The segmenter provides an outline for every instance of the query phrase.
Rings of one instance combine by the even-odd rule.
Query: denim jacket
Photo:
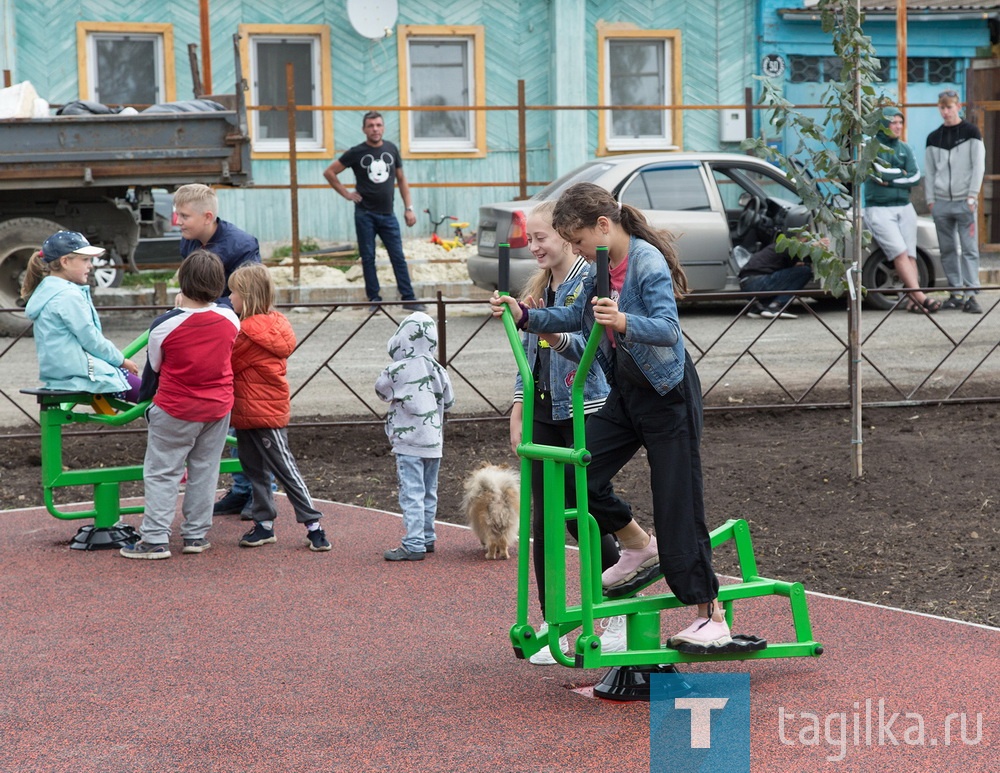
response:
[[[577,371],[576,366],[585,348],[586,340],[579,334],[567,335],[559,356],[549,357],[549,376],[553,420],[566,420],[572,418],[572,400],[571,387]],[[589,269],[585,259],[579,258],[571,268],[566,278],[555,291],[554,306],[571,306],[580,294]],[[593,367],[586,377],[583,393],[585,414],[593,413],[602,406],[609,391],[609,387],[602,371]],[[536,334],[526,333],[521,337],[529,365],[533,366],[537,359],[539,340]],[[515,381],[514,402],[523,402],[523,383],[519,372]]]
[[[685,351],[670,271],[664,256],[648,242],[632,236],[630,240],[626,276],[617,302],[619,310],[626,314],[626,333],[615,335],[619,356],[629,356],[620,349],[627,349],[652,386],[661,395],[665,395],[683,379]],[[576,331],[582,326],[583,336],[588,336],[595,323],[591,300],[595,292],[595,273],[589,271],[584,280],[584,287],[573,305],[530,310],[525,329],[537,333]],[[609,382],[613,383],[614,355],[610,341],[603,336],[595,358],[601,366]],[[554,350],[577,360],[571,336],[564,336]]]

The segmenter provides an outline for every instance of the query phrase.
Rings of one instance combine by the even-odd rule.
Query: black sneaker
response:
[[[409,302],[404,304],[402,309],[413,312],[426,312],[427,306],[424,304],[417,302]]]
[[[327,539],[323,529],[319,528],[311,531],[307,531],[307,538],[309,542],[309,547],[311,551],[318,552],[324,552],[332,550],[331,545]]]
[[[268,529],[258,522],[254,526],[251,530],[244,534],[239,543],[240,547],[255,547],[270,543],[276,543],[276,538],[272,529]]]
[[[384,559],[387,561],[422,561],[425,557],[424,553],[411,552],[401,546],[392,550],[384,551]]]
[[[759,301],[754,301],[747,312],[747,316],[755,319],[764,318],[765,307]]]
[[[425,553],[435,553],[435,543],[436,542],[433,541],[425,543]]]
[[[966,313],[978,314],[982,314],[982,309],[974,297],[969,297],[965,302],[961,310]]]
[[[783,305],[777,302],[772,302],[761,312],[761,316],[765,318],[793,319],[797,319],[799,316],[783,309]]]
[[[965,302],[962,296],[951,295],[948,299],[941,304],[941,310],[961,310],[964,308]]]
[[[251,495],[248,493],[238,493],[231,489],[213,505],[213,515],[220,515],[239,514],[249,500]]]

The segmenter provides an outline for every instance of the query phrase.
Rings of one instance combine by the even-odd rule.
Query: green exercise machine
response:
[[[594,688],[597,696],[614,700],[649,700],[650,674],[676,672],[675,664],[822,655],[823,647],[813,636],[803,584],[763,578],[759,575],[748,525],[743,519],[731,519],[710,533],[713,550],[727,542],[734,544],[741,574],[740,582],[721,586],[718,597],[731,628],[735,601],[766,596],[783,596],[789,600],[795,641],[775,643],[752,636],[733,634],[733,644],[708,654],[667,647],[661,641],[661,612],[684,606],[672,593],[637,595],[661,577],[658,570],[641,574],[626,586],[604,590],[601,581],[600,533],[595,519],[589,514],[586,468],[592,458],[585,446],[583,384],[605,330],[598,324],[590,332],[572,387],[574,448],[539,445],[532,442],[533,400],[524,399],[522,441],[517,450],[521,460],[520,535],[531,535],[531,480],[533,459],[542,463],[544,502],[543,518],[547,636],[543,637],[528,623],[530,552],[525,538],[518,556],[518,589],[517,620],[509,632],[516,657],[527,658],[547,646],[557,662],[567,667],[586,668],[612,667]],[[594,621],[621,615],[626,617],[627,650],[615,653],[603,653]],[[534,379],[510,309],[505,309],[501,318],[523,383],[523,394],[532,395]],[[579,582],[570,587],[566,556],[566,523],[577,520],[579,556]],[[600,298],[609,295],[607,249],[599,247],[597,259],[597,293]],[[509,295],[509,245],[501,244],[500,251],[500,294]],[[564,485],[566,465],[573,467],[577,507],[567,509]],[[562,653],[558,639],[578,630],[572,655]]]
[[[39,388],[21,389],[22,393],[36,396],[40,409],[41,470],[44,504],[51,515],[62,520],[93,519],[93,523],[82,526],[70,542],[71,549],[86,550],[121,547],[139,540],[139,536],[134,528],[122,522],[122,515],[142,514],[143,506],[122,506],[120,488],[122,482],[143,480],[143,465],[65,470],[63,462],[64,427],[76,424],[87,424],[115,427],[124,426],[143,416],[149,405],[149,401],[133,404],[103,395]],[[56,490],[72,486],[93,486],[93,506],[89,509],[66,511],[56,504]],[[124,357],[129,358],[146,346],[149,332],[145,332],[123,350]],[[239,459],[231,458],[221,460],[220,472],[228,473],[241,471]],[[227,442],[236,443],[232,437]]]

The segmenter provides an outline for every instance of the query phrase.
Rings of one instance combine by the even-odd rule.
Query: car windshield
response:
[[[530,198],[535,201],[543,201],[558,198],[565,189],[577,183],[595,181],[613,165],[603,162],[591,162],[573,170],[565,175],[552,182],[540,191]]]

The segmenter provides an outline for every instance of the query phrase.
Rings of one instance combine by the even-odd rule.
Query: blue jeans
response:
[[[408,552],[419,553],[426,553],[426,545],[436,541],[434,524],[438,501],[437,492],[440,458],[423,458],[409,455],[397,454],[396,458],[399,489],[399,503],[402,511],[405,534],[401,544]]]
[[[399,223],[394,213],[382,214],[355,207],[355,221],[359,253],[362,265],[366,293],[368,300],[373,302],[382,301],[376,267],[375,246],[375,237],[379,236],[388,253],[395,276],[400,299],[406,301],[413,301],[415,297],[403,251]]]
[[[766,275],[752,275],[741,279],[741,290],[748,292],[758,292],[788,290],[793,291],[802,289],[812,278],[812,268],[807,265],[798,265],[776,271]],[[791,299],[792,295],[780,295],[765,299],[765,305],[773,303],[783,306]]]

